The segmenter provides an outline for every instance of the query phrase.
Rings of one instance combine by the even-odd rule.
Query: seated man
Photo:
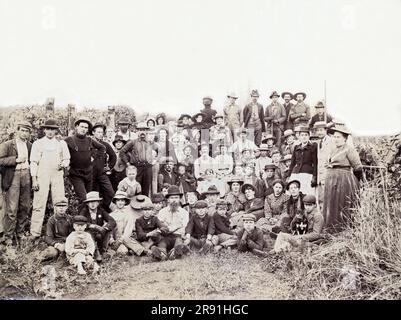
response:
[[[149,200],[151,199],[146,199],[142,206],[142,213],[144,214],[135,221],[135,227],[137,238],[143,248],[145,252],[149,252],[157,260],[167,260],[167,254],[160,248],[158,246],[164,235],[169,231],[165,224],[160,221],[157,216],[154,215],[155,211],[154,204]]]
[[[134,230],[135,223],[134,216],[124,207],[130,203],[130,200],[126,192],[121,191],[117,191],[113,199],[114,204],[115,202],[115,209],[110,215],[116,222],[116,228],[114,228],[112,237],[110,240],[110,244],[113,249],[116,250],[117,254],[127,254],[130,250],[139,256],[144,252],[143,248],[140,244],[132,235]],[[144,253],[150,254],[150,252],[146,252]]]
[[[214,246],[214,251],[217,252],[224,248],[233,246],[237,244],[237,238],[234,232],[230,227],[230,221],[228,215],[228,202],[224,200],[219,200],[216,204],[216,211],[213,216],[214,223],[215,227],[215,235],[212,236],[212,242]]]
[[[168,256],[171,261],[189,252],[189,248],[182,242],[185,236],[185,227],[187,226],[189,219],[189,215],[187,211],[180,206],[180,201],[183,194],[180,191],[178,187],[173,185],[168,190],[166,197],[168,204],[168,206],[159,211],[158,217],[160,221],[167,225],[168,231],[159,244],[159,246],[166,255],[168,251]]]
[[[73,226],[72,217],[66,214],[68,206],[68,200],[65,198],[58,200],[54,205],[54,213],[49,219],[46,226],[46,233],[45,240],[48,245],[48,247],[43,251],[42,256],[43,261],[52,259],[57,257],[65,251],[65,242],[67,237],[73,230]]]
[[[208,213],[208,203],[204,200],[198,200],[195,204],[195,215],[190,216],[189,222],[185,229],[186,237],[184,244],[189,246],[192,249],[196,249],[200,253],[208,253],[214,245],[211,240],[214,233],[214,224],[213,219]]]
[[[78,215],[74,217],[74,221],[73,226],[74,230],[66,239],[65,250],[69,263],[77,267],[77,272],[81,275],[85,275],[86,273],[84,266],[88,268],[93,266],[93,272],[95,273],[100,269],[95,261],[94,263],[93,257],[95,250],[95,243],[91,235],[87,232],[85,230],[87,226],[87,221],[86,217]]]
[[[305,208],[305,212],[307,220],[307,232],[304,234],[290,234],[282,232],[279,233],[273,250],[276,252],[288,251],[294,248],[301,248],[305,246],[309,246],[313,244],[317,244],[322,241],[323,237],[322,231],[324,223],[324,219],[321,213],[317,210],[316,201],[316,197],[312,195],[306,195],[303,200]]]
[[[114,219],[101,207],[99,205],[102,198],[99,197],[99,192],[94,191],[87,193],[85,202],[86,206],[81,210],[80,215],[85,216],[89,224],[88,227],[88,231],[92,236],[96,243],[97,248],[95,252],[95,258],[97,262],[102,262],[102,254],[106,252],[113,229],[116,227],[116,223]]]
[[[255,215],[251,214],[245,214],[242,218],[244,227],[237,233],[238,247],[238,252],[251,252],[256,255],[260,256],[265,257],[267,256],[267,252],[263,251],[264,244],[264,240],[263,233],[260,229],[255,226],[256,219]]]

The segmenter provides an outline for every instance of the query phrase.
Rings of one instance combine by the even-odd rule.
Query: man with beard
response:
[[[94,164],[93,175],[93,191],[100,191],[100,193],[103,197],[103,207],[106,211],[110,212],[109,208],[114,192],[109,176],[111,175],[111,168],[114,168],[117,160],[117,157],[113,149],[110,144],[103,140],[106,126],[100,123],[96,123],[92,129],[92,133],[96,141],[104,145],[106,149],[106,153],[98,153],[93,164]]]
[[[72,185],[81,205],[84,201],[88,192],[92,191],[93,181],[93,165],[95,152],[99,154],[104,154],[106,151],[106,146],[87,136],[87,133],[91,131],[92,125],[88,117],[80,117],[75,123],[75,135],[66,138],[65,141],[67,144],[70,154],[70,163],[69,178]]]
[[[147,136],[148,127],[145,125],[138,124],[137,128],[140,133],[138,139],[129,141],[120,151],[121,161],[125,164],[129,163],[137,167],[137,181],[141,184],[142,190],[142,194],[148,196],[150,191],[152,180],[152,162],[154,158],[153,152],[154,148],[153,144],[148,141]]]
[[[304,101],[306,97],[306,93],[302,92],[297,92],[299,93],[294,94],[294,96],[297,102],[290,110],[289,115],[289,122],[290,120],[292,126],[307,126],[309,121],[311,117],[310,112],[310,108]]]
[[[244,127],[252,131],[254,135],[254,143],[258,146],[260,146],[262,138],[262,132],[265,132],[265,125],[263,107],[260,103],[258,103],[259,94],[257,90],[252,90],[251,94],[252,102],[246,105],[243,111]]]
[[[291,123],[288,118],[289,114],[289,112],[293,106],[295,104],[291,103],[291,100],[293,100],[293,95],[289,92],[283,92],[281,95],[281,96],[284,100],[284,104],[283,105],[285,109],[286,113],[286,121],[284,122],[284,126],[285,130],[292,129],[293,129]]]
[[[178,186],[170,186],[166,195],[168,206],[160,210],[158,214],[158,219],[168,227],[168,233],[164,235],[163,240],[161,240],[158,247],[166,254],[168,253],[168,259],[173,260],[179,258],[184,254],[188,253],[189,249],[183,242],[185,238],[185,229],[189,221],[189,214],[185,209],[181,208],[180,201],[183,194],[179,190]]]
[[[206,116],[204,120],[207,130],[208,129],[214,125],[213,119],[217,113],[217,111],[213,109],[212,110],[212,105],[213,99],[209,96],[207,96],[203,98],[204,109],[200,111],[202,112],[200,113],[204,113]]]
[[[137,135],[129,130],[129,125],[130,127],[131,123],[127,117],[123,117],[118,121],[119,131],[115,134],[118,135],[119,135],[123,137],[123,139],[127,141],[137,139],[138,137]]]
[[[159,192],[161,191],[162,187],[165,183],[167,183],[171,185],[176,185],[177,181],[177,176],[175,172],[174,171],[174,161],[172,157],[168,157],[165,161],[165,164],[160,171],[159,175],[158,176],[158,182]]]

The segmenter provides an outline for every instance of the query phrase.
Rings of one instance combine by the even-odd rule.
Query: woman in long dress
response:
[[[362,176],[362,164],[358,153],[353,146],[347,145],[347,140],[351,133],[344,127],[339,128],[331,128],[329,132],[333,133],[333,140],[335,147],[329,154],[327,166],[327,174],[325,184],[323,206],[323,214],[325,222],[325,230],[330,233],[338,232],[342,230],[352,217],[352,210],[355,206],[358,199],[359,181]]]

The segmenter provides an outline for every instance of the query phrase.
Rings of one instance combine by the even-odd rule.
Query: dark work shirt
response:
[[[213,217],[215,228],[215,234],[219,234],[223,233],[232,235],[234,233],[233,232],[230,228],[230,222],[228,217],[224,216],[222,216],[216,212],[217,213],[214,213]]]
[[[73,225],[72,220],[69,216],[61,218],[56,218],[53,214],[49,219],[46,226],[46,233],[45,240],[47,244],[52,246],[57,243],[64,243],[67,237],[73,230]]]
[[[137,238],[137,240],[142,241],[146,241],[147,239],[146,234],[156,229],[160,229],[161,231],[168,232],[168,228],[156,217],[158,216],[152,216],[148,219],[145,219],[144,216],[143,216],[135,220],[135,227]]]
[[[206,237],[208,234],[213,235],[215,230],[213,218],[209,215],[207,214],[202,218],[200,218],[197,214],[193,214],[190,218],[187,226],[184,233],[188,234],[197,239],[199,239],[203,237]]]

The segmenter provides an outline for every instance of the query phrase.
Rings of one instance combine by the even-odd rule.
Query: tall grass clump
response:
[[[384,181],[376,181],[364,185],[360,194],[360,201],[354,212],[353,223],[342,232],[328,237],[328,241],[322,245],[300,251],[288,253],[274,258],[280,262],[277,274],[280,274],[282,279],[291,283],[293,298],[310,299],[401,299],[401,214],[400,203],[393,199],[388,199],[386,189],[379,186],[384,186]],[[271,262],[267,258],[266,267],[270,267]]]

